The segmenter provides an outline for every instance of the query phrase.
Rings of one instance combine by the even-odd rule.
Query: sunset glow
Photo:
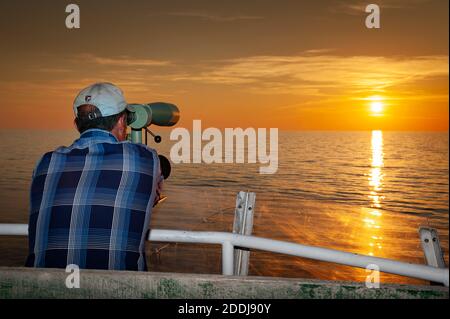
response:
[[[253,3],[200,1],[195,9],[186,2],[137,2],[132,11],[121,2],[111,1],[105,11],[101,2],[80,0],[82,21],[80,30],[67,30],[64,24],[65,13],[63,5],[58,6],[50,2],[13,2],[0,11],[0,21],[8,21],[0,30],[4,42],[9,44],[8,50],[0,51],[0,98],[1,108],[0,125],[5,128],[73,129],[72,102],[79,90],[95,82],[104,81],[111,82],[122,88],[129,103],[168,102],[178,105],[182,115],[179,125],[189,129],[194,119],[201,119],[205,125],[221,128],[232,127],[276,127],[282,130],[421,130],[448,131],[448,2],[423,2],[401,5],[396,9],[386,8],[381,29],[368,31],[363,22],[366,12],[350,2],[337,7],[336,1],[295,1],[278,4],[257,5]],[[133,16],[132,21],[123,19],[124,11]],[[420,16],[419,20],[410,16]]]

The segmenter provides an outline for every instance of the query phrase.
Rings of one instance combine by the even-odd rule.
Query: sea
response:
[[[153,210],[150,228],[202,231],[232,231],[237,192],[241,191],[254,192],[256,196],[253,235],[262,237],[415,263],[425,263],[418,232],[420,226],[434,227],[438,230],[445,259],[448,265],[449,197],[449,132],[402,132],[380,131],[339,132],[317,131],[311,132],[279,131],[278,170],[275,174],[264,175],[259,172],[261,164],[196,164],[190,163],[172,164],[171,177],[165,182],[163,194],[168,198]],[[0,168],[0,223],[28,223],[29,190],[33,168],[41,155],[62,145],[70,145],[78,136],[76,131],[0,130]],[[330,280],[364,281],[367,275],[366,270],[261,251],[251,251],[250,258],[249,275]],[[149,271],[209,274],[221,274],[221,248],[216,245],[151,242],[146,247]],[[27,253],[27,241],[26,237],[0,237],[0,266],[23,266]],[[149,145],[168,158],[173,144],[166,129],[161,135],[163,141],[158,145],[149,138]],[[424,281],[381,273],[381,283],[424,284]]]

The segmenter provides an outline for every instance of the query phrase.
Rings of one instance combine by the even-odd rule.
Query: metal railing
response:
[[[223,232],[208,232],[169,230],[152,229],[147,240],[158,242],[175,242],[192,243],[217,244],[222,246],[222,269],[223,275],[233,275],[234,261],[234,251],[235,247],[266,251],[333,263],[367,269],[370,266],[376,265],[379,271],[392,274],[416,278],[420,279],[444,284],[447,288],[449,285],[449,268],[439,268],[425,265],[409,263],[382,258],[369,256],[329,249],[304,245],[252,236],[247,236]],[[0,224],[0,235],[21,236],[26,236],[28,233],[28,225],[24,224]]]

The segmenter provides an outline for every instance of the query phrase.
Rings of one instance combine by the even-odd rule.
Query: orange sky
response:
[[[228,127],[275,127],[292,130],[448,130],[448,0],[378,0],[382,11],[381,30],[365,29],[364,5],[372,2],[331,0],[327,1],[195,1],[48,1],[3,1],[0,5],[0,38],[3,44],[0,53],[0,124],[2,128],[31,128],[48,129],[72,128],[72,101],[81,88],[98,81],[112,82],[122,87],[129,103],[165,101],[177,104],[181,110],[181,126],[190,127],[193,119],[202,119],[203,126]],[[75,2],[81,7],[81,30],[68,30],[65,26],[65,5]],[[371,105],[376,100],[381,103],[382,112],[372,112]]]

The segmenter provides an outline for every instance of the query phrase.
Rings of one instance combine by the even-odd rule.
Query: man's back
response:
[[[152,207],[158,196],[158,185],[160,178],[159,160],[155,151],[143,145],[126,142],[120,142],[109,132],[97,129],[92,129],[85,132],[69,148],[62,147],[53,152],[45,154],[34,171],[31,192],[29,231],[29,254],[26,265],[32,267],[64,268],[70,264],[76,264],[81,268],[127,270],[146,270],[145,251],[145,237],[148,231]]]

